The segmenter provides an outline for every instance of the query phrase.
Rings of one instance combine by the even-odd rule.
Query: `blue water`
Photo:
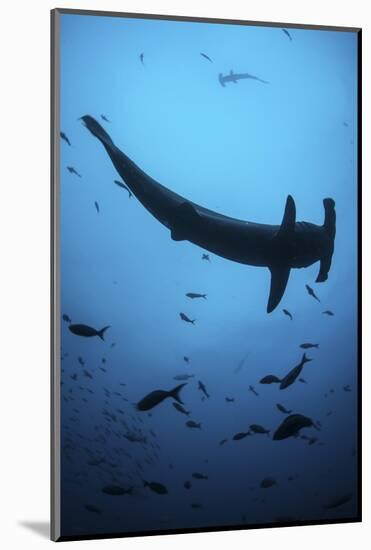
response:
[[[356,104],[357,37],[353,32],[289,29],[292,41],[278,28],[132,19],[64,14],[61,18],[60,125],[72,144],[60,141],[61,255],[61,310],[75,322],[99,329],[110,324],[104,340],[71,334],[67,322],[61,321],[62,369],[62,535],[69,536],[257,524],[265,523],[355,518],[357,514],[356,290],[357,251],[356,230],[357,143]],[[169,232],[133,197],[112,182],[120,179],[103,147],[77,119],[86,113],[97,117],[121,149],[154,179],[190,200],[235,218],[280,225],[288,193],[295,198],[298,219],[323,224],[323,198],[335,199],[337,218],[335,250],[328,281],[316,285],[319,264],[292,272],[282,300],[274,312],[266,314],[270,277],[268,269],[237,264],[210,253],[210,261],[202,260],[203,250],[187,241],[174,242]],[[300,435],[319,438],[312,445],[300,437],[274,441],[271,436],[286,416],[276,408],[277,402],[322,424],[320,431],[305,427]],[[179,383],[172,377],[186,372],[194,376],[180,393],[190,417],[176,411],[170,398],[148,412],[137,411],[134,404],[154,389],[170,390]],[[262,386],[258,381],[268,373],[282,377],[301,360],[303,342],[319,343],[319,348],[305,351],[312,361],[304,366],[301,381],[281,391],[276,384]],[[251,79],[220,86],[217,74],[249,72],[270,84]],[[270,430],[270,435],[255,435],[233,442],[233,434],[247,431],[254,422]],[[109,484],[133,490],[131,495],[113,496],[101,492]],[[169,492],[162,496],[143,486],[144,480],[162,483]],[[351,493],[349,501],[332,509],[325,507],[332,499]],[[186,292],[207,293],[207,300],[186,298]],[[277,482],[266,490],[259,485],[267,475]],[[321,302],[308,295],[305,284],[311,285]],[[196,321],[194,325],[181,321],[180,311]],[[194,471],[208,475],[208,480],[192,479]],[[189,418],[202,425],[200,429],[185,426]],[[201,379],[211,398],[206,398],[198,388]],[[73,166],[82,177],[67,172],[66,166]],[[123,437],[130,433],[141,441],[132,442]],[[182,486],[187,479],[193,483],[189,490]],[[292,313],[292,321],[283,313],[284,307]],[[199,55],[205,52],[213,62]]]

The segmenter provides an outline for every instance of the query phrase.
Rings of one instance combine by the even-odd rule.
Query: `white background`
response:
[[[0,251],[1,255],[0,284],[1,363],[0,394],[1,443],[0,460],[0,545],[8,550],[15,548],[32,549],[54,544],[48,540],[49,498],[49,88],[49,10],[55,7],[107,10],[314,24],[362,27],[364,60],[363,79],[364,165],[364,265],[367,270],[370,258],[370,215],[367,209],[369,204],[370,154],[368,137],[370,117],[370,61],[371,41],[369,33],[371,19],[367,0],[239,0],[226,0],[216,4],[210,0],[134,0],[82,0],[78,2],[64,0],[59,6],[48,0],[19,0],[15,2],[3,2],[1,7],[0,50],[0,137],[1,141],[0,186]],[[370,521],[370,390],[368,334],[370,301],[369,274],[366,270],[363,305],[365,341],[363,383],[364,405],[364,524],[327,526],[206,534],[67,543],[74,547],[105,547],[125,544],[126,549],[167,549],[176,544],[179,549],[209,545],[215,548],[233,545],[236,550],[248,547],[312,550],[313,546],[342,549],[370,547],[371,534]]]

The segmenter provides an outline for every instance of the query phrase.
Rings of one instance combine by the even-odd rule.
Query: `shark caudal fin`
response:
[[[81,116],[81,119],[90,132],[98,139],[99,139],[104,146],[109,147],[114,147],[114,143],[109,135],[106,131],[96,119],[89,115]]]
[[[324,253],[320,261],[320,269],[317,277],[316,282],[323,282],[327,280],[329,271],[330,270],[332,258],[334,250],[334,245],[336,230],[336,221],[335,202],[332,198],[327,198],[323,200],[325,212],[325,218],[323,226],[326,236],[327,241],[327,245]]]
[[[290,266],[282,262],[276,261],[278,262],[269,266],[271,274],[271,282],[270,291],[267,308],[267,313],[271,313],[277,306],[281,300],[286,288],[290,273]],[[278,248],[292,237],[295,230],[296,214],[296,209],[294,200],[290,194],[287,198],[283,219],[280,227],[274,239],[274,246]]]

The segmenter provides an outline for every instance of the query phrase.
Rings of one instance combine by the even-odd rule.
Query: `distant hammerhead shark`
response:
[[[225,87],[225,83],[230,82],[232,82],[236,84],[238,80],[247,79],[251,79],[256,80],[262,83],[268,84],[269,82],[259,78],[255,76],[248,73],[235,73],[231,69],[230,73],[224,76],[220,72],[219,75],[219,81],[222,86]]]
[[[320,260],[320,267],[316,282],[323,282],[327,280],[334,249],[336,219],[334,199],[328,198],[323,199],[325,217],[323,225],[317,225],[307,222],[297,222],[295,202],[292,196],[288,195],[281,225],[271,225],[248,222],[223,215],[192,202],[177,194],[153,179],[141,169],[115,145],[108,133],[93,117],[86,115],[80,118],[90,131],[101,142],[120,176],[143,206],[161,223],[170,230],[171,238],[175,241],[187,240],[209,251],[229,260],[243,264],[269,268],[271,275],[271,281],[267,312],[272,312],[278,305],[285,291],[291,269],[307,267]]]

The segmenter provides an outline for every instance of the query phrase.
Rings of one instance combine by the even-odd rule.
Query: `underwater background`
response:
[[[355,32],[281,28],[64,14],[60,15],[60,128],[65,138],[60,143],[61,347],[61,508],[62,536],[241,526],[357,518],[357,36]],[[169,233],[128,191],[113,182],[122,181],[104,149],[78,119],[87,113],[99,119],[118,147],[154,179],[195,203],[235,218],[280,225],[288,194],[294,196],[298,219],[321,225],[324,217],[323,198],[334,198],[337,216],[335,250],[328,281],[316,285],[319,264],[292,270],[282,301],[270,315],[266,311],[270,282],[270,270],[233,263],[203,250],[187,241],[174,242]],[[191,375],[180,394],[185,412],[176,410],[170,397],[148,412],[137,410],[136,404],[153,390],[172,390],[185,375]],[[315,426],[302,429],[299,436],[277,441],[271,438],[286,416],[276,405],[313,419]],[[259,383],[269,373],[281,378],[300,362],[304,351],[311,360],[288,389]],[[84,338],[69,331],[70,322],[106,330],[103,337]],[[260,78],[220,84],[219,74],[227,75],[231,70]],[[269,434],[253,433],[251,424],[269,430]],[[206,298],[189,299],[189,292],[207,294]],[[182,321],[180,312],[197,321],[193,324]],[[320,302],[307,293],[306,284],[311,286]],[[319,344],[319,348],[301,349],[303,343]]]

